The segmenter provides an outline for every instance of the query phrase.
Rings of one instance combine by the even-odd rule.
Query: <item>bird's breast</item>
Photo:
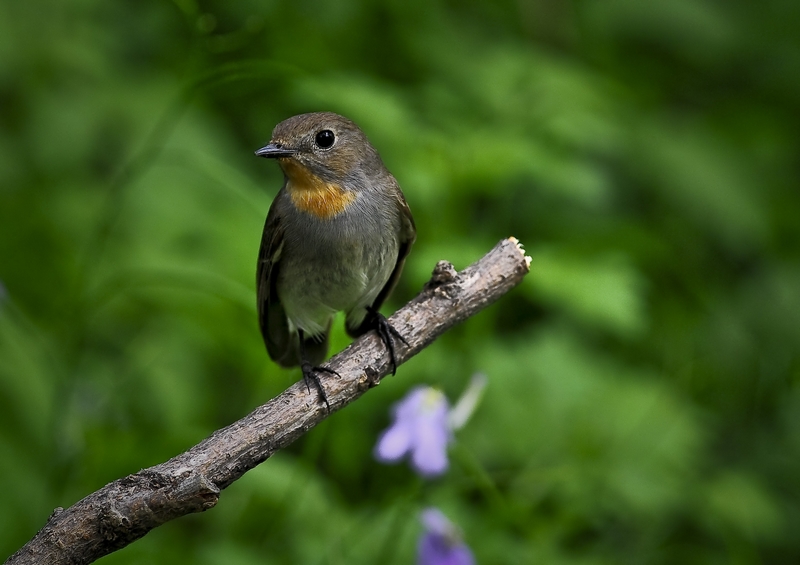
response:
[[[398,246],[395,222],[366,204],[363,198],[356,196],[351,211],[329,219],[290,213],[285,216],[284,248],[281,254],[277,291],[292,325],[314,335],[323,330],[334,312],[359,310],[372,303],[388,279],[397,260]],[[292,206],[291,202],[285,201],[285,206]]]
[[[326,182],[301,165],[289,159],[281,159],[281,165],[288,178],[286,188],[293,204],[297,209],[320,219],[329,219],[342,213],[355,199],[355,193],[344,189],[338,184]]]

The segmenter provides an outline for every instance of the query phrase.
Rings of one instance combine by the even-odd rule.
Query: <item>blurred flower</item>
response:
[[[444,473],[448,467],[447,446],[452,437],[448,422],[448,401],[442,392],[434,388],[421,386],[413,388],[404,398],[393,407],[394,423],[381,434],[375,449],[375,457],[380,461],[386,463],[394,463],[403,458],[406,454],[410,454],[412,468],[425,477],[432,477]]]
[[[417,565],[474,565],[475,561],[471,551],[463,542],[459,531],[437,508],[427,508],[422,512],[421,519],[425,529],[418,545]]]
[[[409,453],[412,468],[424,477],[435,477],[445,472],[448,466],[447,451],[448,444],[452,441],[452,432],[463,427],[474,411],[481,397],[487,381],[486,376],[477,372],[453,409],[449,409],[448,401],[442,392],[435,388],[423,386],[413,388],[403,399],[393,406],[393,424],[383,432],[375,448],[375,457],[380,461],[386,463],[396,463]]]

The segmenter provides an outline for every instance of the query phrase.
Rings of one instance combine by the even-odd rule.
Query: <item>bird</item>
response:
[[[282,367],[300,366],[310,394],[312,382],[329,410],[330,406],[319,373],[339,374],[320,365],[327,356],[330,330],[335,313],[345,312],[345,329],[353,339],[375,329],[388,350],[393,375],[396,371],[395,338],[407,343],[378,310],[399,281],[405,261],[416,238],[415,222],[400,186],[362,130],[352,120],[331,112],[316,112],[296,115],[276,124],[268,143],[254,152],[257,156],[276,160],[284,175],[284,184],[271,203],[265,222],[256,268],[257,306],[259,325],[269,357]]]

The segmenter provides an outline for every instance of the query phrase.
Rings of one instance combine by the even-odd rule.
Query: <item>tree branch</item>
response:
[[[112,482],[66,509],[56,508],[44,526],[29,542],[6,561],[6,565],[45,563],[56,565],[88,564],[129,544],[165,522],[184,515],[209,509],[217,503],[221,490],[325,419],[330,414],[312,387],[310,395],[301,380],[244,418],[218,431],[187,451],[163,463]],[[407,341],[408,346],[396,342],[398,365],[415,355],[448,329],[484,308],[518,284],[529,270],[529,260],[514,237],[502,241],[480,260],[458,274],[450,263],[442,261],[437,264],[432,277],[420,294],[391,317],[390,322]],[[330,360],[327,366],[339,375],[322,377],[332,413],[355,400],[389,373],[391,367],[385,347],[374,332],[369,332]]]

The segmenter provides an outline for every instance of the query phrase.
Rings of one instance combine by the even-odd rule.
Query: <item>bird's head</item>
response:
[[[376,152],[358,126],[348,119],[332,112],[319,112],[297,115],[280,122],[274,129],[269,143],[254,153],[258,156],[276,159],[290,182],[300,186],[315,184],[318,180],[326,183],[340,185],[362,168],[366,164],[371,165],[377,161],[378,166],[383,166]]]

